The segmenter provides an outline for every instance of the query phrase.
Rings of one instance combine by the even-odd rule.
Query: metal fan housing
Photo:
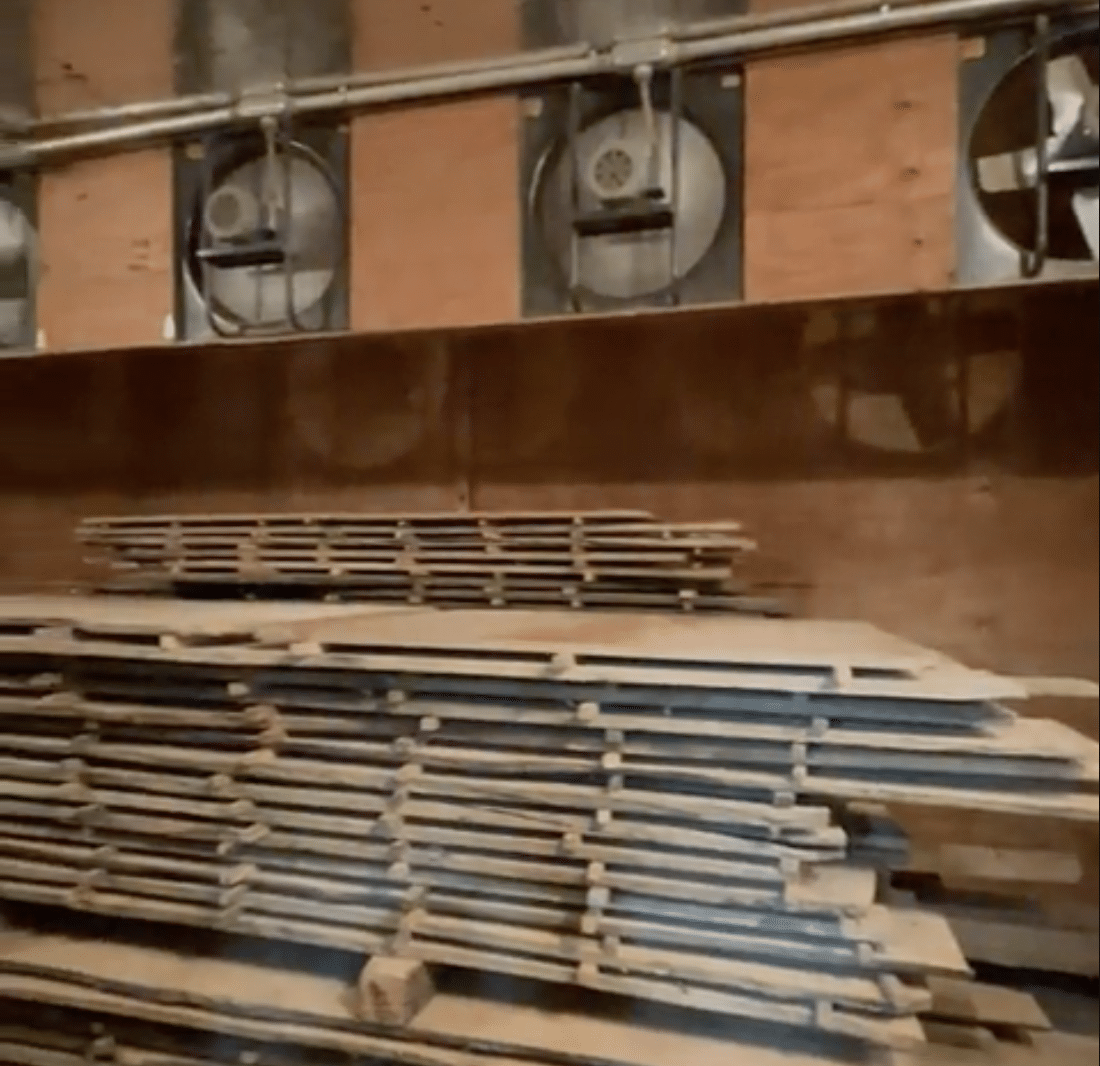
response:
[[[1095,20],[1063,20],[1052,25],[1044,78],[1041,84],[1033,34],[1023,27],[1000,30],[984,38],[982,55],[964,61],[960,69],[960,116],[956,217],[958,279],[961,284],[981,284],[1009,280],[1033,271],[1050,278],[1085,275],[1096,270],[1098,133],[1097,102],[1097,26]],[[1041,226],[1038,193],[1040,127],[1037,92],[1042,90],[1047,98],[1046,138],[1042,141],[1047,159],[1046,205]],[[1046,230],[1046,246],[1040,262],[1036,258],[1042,228]]]
[[[272,164],[259,134],[222,135],[176,150],[177,333],[184,339],[202,339],[215,334],[286,333],[301,329],[312,331],[345,328],[347,320],[347,135],[344,127],[310,127],[295,131],[294,140],[280,145]]]
[[[594,312],[735,300],[741,293],[741,210],[742,90],[736,69],[681,73],[678,101],[667,73],[653,82],[653,121],[647,120],[636,83],[628,76],[601,79],[581,86],[572,102],[570,86],[544,90],[525,98],[519,193],[523,207],[523,312],[529,317],[575,311]],[[625,225],[586,226],[593,217],[623,208]]]

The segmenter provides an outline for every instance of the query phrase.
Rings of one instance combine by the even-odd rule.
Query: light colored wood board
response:
[[[933,36],[757,61],[746,70],[745,289],[749,299],[795,298],[827,294],[949,285],[954,265],[952,215],[955,173],[956,115],[956,46],[953,36]]]
[[[969,915],[945,909],[945,914],[964,954],[969,960],[1006,967],[1074,974],[1089,977],[1100,976],[1100,949],[1095,931],[1068,929],[1037,923],[1033,924]]]
[[[0,993],[22,1000],[103,1013],[196,1030],[269,1042],[294,1044],[323,1051],[336,1051],[367,1056],[384,1056],[384,1060],[399,1063],[411,1061],[420,1066],[488,1066],[489,1062],[503,1066],[531,1066],[519,1057],[503,1056],[486,1059],[447,1049],[409,1047],[406,1041],[331,1030],[307,1021],[303,1023],[267,1022],[221,1014],[215,1010],[199,1006],[170,1006],[82,988],[61,981],[36,978],[8,978],[0,975]]]
[[[885,958],[891,960],[886,964],[902,971],[938,974],[945,976],[969,976],[970,968],[947,919],[937,914],[914,908],[888,907],[877,905],[868,909],[865,915],[853,920],[851,931],[882,945]]]
[[[91,755],[177,768],[190,766],[214,772],[232,772],[264,757],[265,739],[260,727],[279,729],[277,766],[259,774],[309,783],[309,774],[315,771],[326,784],[390,790],[403,766],[412,792],[433,786],[418,781],[450,780],[449,774],[521,774],[532,791],[586,788],[578,797],[593,794],[584,784],[591,775],[622,774],[631,779],[630,799],[655,804],[671,784],[704,785],[724,790],[735,818],[741,801],[775,805],[786,794],[864,799],[902,799],[901,788],[930,805],[972,805],[977,809],[1041,811],[1066,809],[1085,819],[1090,809],[1089,774],[1076,771],[1074,763],[1056,764],[1053,771],[978,757],[972,760],[931,759],[924,763],[879,753],[883,772],[871,783],[860,775],[869,768],[869,760],[806,760],[815,772],[795,772],[794,760],[779,754],[766,766],[708,767],[705,761],[686,761],[661,749],[647,759],[622,750],[609,765],[604,751],[576,754],[419,743],[409,737],[402,741],[331,740],[307,742],[285,734],[279,718],[255,722],[248,732],[206,733],[207,743],[219,739],[238,748],[237,753],[208,758],[189,745],[187,733],[147,734],[143,742],[124,744],[6,732],[0,734],[11,747],[34,752],[77,756],[82,748]],[[1013,799],[1002,777],[1043,793]],[[503,796],[515,794],[484,775],[478,785]],[[701,810],[695,799],[682,801],[697,814]],[[754,821],[759,824],[766,811],[756,811]],[[921,775],[919,785],[912,776],[917,770]]]
[[[798,725],[763,725],[731,718],[707,723],[661,714],[601,714],[581,721],[572,710],[533,712],[522,704],[498,720],[488,710],[480,720],[476,703],[415,700],[389,708],[379,716],[373,700],[364,700],[362,705],[316,709],[286,703],[295,710],[278,709],[278,722],[288,736],[303,742],[391,739],[414,734],[414,718],[438,718],[440,727],[420,744],[462,741],[517,751],[554,751],[563,754],[607,751],[606,730],[614,727],[625,737],[617,749],[628,755],[705,759],[714,765],[751,762],[774,763],[789,762],[791,744],[805,743],[807,766],[853,766],[874,759],[879,766],[910,755],[929,767],[932,759],[951,757],[996,757],[1033,763],[1032,772],[1084,778],[1095,759],[1097,744],[1058,722],[1017,717],[991,733],[944,735],[870,729],[831,728],[818,735]],[[108,701],[78,697],[57,689],[38,695],[0,695],[0,717],[41,717],[156,727],[203,728],[246,735],[257,727],[242,706],[196,708],[182,703],[130,703],[121,698]],[[1038,763],[1053,763],[1043,771]]]
[[[409,847],[408,861],[419,863],[429,859],[435,849],[455,847],[461,851],[479,854],[488,859],[552,862],[555,868],[584,870],[590,862],[602,862],[608,870],[627,869],[654,875],[697,875],[723,879],[732,884],[768,886],[778,889],[790,877],[774,863],[725,861],[654,849],[611,846],[582,842],[566,850],[559,840],[459,830],[446,827],[418,827],[401,828],[401,842]],[[365,835],[378,830],[378,819],[348,818],[343,820],[316,814],[265,807],[256,810],[254,816],[270,828],[304,832],[351,833],[355,826]],[[128,802],[131,809],[225,819],[227,836],[234,830],[228,805],[202,805],[175,797],[137,796]],[[30,798],[45,798],[31,789],[11,784],[9,795]],[[392,845],[378,841],[375,860],[385,863]],[[114,807],[118,800],[110,794],[101,799]]]
[[[639,1066],[669,1066],[673,1063],[689,1063],[694,1066],[781,1066],[847,1066],[866,1063],[871,1056],[846,1044],[843,1048],[818,1036],[788,1033],[782,1041],[767,1042],[770,1033],[756,1033],[757,1042],[738,1042],[738,1034],[745,1034],[746,1025],[716,1020],[694,1026],[690,1032],[677,1031],[662,1025],[659,1010],[640,1003],[633,1005],[627,1018],[545,1008],[536,1004],[442,992],[416,1018],[416,1026],[479,1040],[520,1040],[532,1046],[556,1052],[590,1055]]]
[[[551,685],[628,685],[680,690],[670,702],[682,701],[686,692],[713,689],[733,691],[801,693],[852,698],[851,709],[876,699],[907,701],[902,717],[915,718],[932,703],[950,705],[936,708],[938,716],[977,716],[990,724],[1009,719],[1012,714],[987,701],[1017,692],[1011,682],[979,672],[949,667],[898,680],[856,679],[837,685],[833,670],[845,664],[819,664],[812,670],[787,663],[760,665],[740,659],[731,666],[681,668],[627,658],[591,656],[599,650],[568,645],[565,652],[538,645],[516,657],[517,647],[474,648],[474,655],[433,655],[430,647],[419,649],[395,642],[375,651],[363,633],[328,633],[328,652],[314,641],[296,642],[288,647],[185,648],[161,649],[129,645],[122,649],[105,640],[74,643],[58,637],[0,637],[0,653],[72,656],[79,650],[80,658],[242,669],[252,668],[326,670],[334,674],[365,673],[428,675],[448,679],[482,679],[482,684],[539,681],[548,697],[554,695]],[[651,619],[662,622],[761,622],[778,625],[787,620],[683,615],[657,617],[643,614],[607,614],[603,618]],[[590,612],[530,611],[523,614],[569,615],[584,620]],[[352,640],[351,651],[337,651],[344,638]],[[495,614],[511,612],[461,611],[454,614]],[[285,642],[285,626],[280,632],[278,646]],[[397,609],[379,609],[379,617]],[[573,698],[584,699],[579,688]]]
[[[270,528],[323,528],[332,524],[342,528],[398,527],[413,530],[422,528],[466,531],[470,529],[503,525],[525,529],[552,527],[589,527],[650,531],[659,522],[649,511],[638,509],[558,509],[432,510],[427,508],[416,511],[387,511],[379,509],[351,511],[299,511],[188,513],[119,516],[115,515],[88,516],[81,519],[81,529],[119,531],[151,528],[210,529],[240,525]],[[724,529],[739,528],[735,522],[706,523]],[[675,528],[695,529],[698,523],[678,523]]]
[[[370,606],[283,602],[254,602],[192,601],[164,598],[72,595],[68,596],[0,596],[0,626],[14,622],[41,625],[72,625],[98,633],[167,633],[206,636],[249,634],[258,627],[266,625],[287,625],[340,615],[361,616],[371,613]]]
[[[89,977],[117,978],[121,975],[154,989],[173,990],[199,997],[234,1002],[246,1006],[303,1011],[322,1019],[355,1020],[347,999],[348,987],[338,979],[301,971],[290,971],[213,956],[186,955],[164,949],[142,947],[123,943],[10,930],[0,933],[0,966],[10,961],[22,961],[63,972],[81,973]]]
[[[773,840],[745,834],[733,823],[707,831],[692,824],[692,819],[674,816],[665,820],[637,819],[622,815],[603,825],[586,814],[537,809],[536,805],[490,806],[451,799],[438,802],[408,798],[402,803],[403,839],[414,842],[442,839],[435,834],[454,831],[505,830],[522,837],[534,834],[550,835],[559,840],[562,850],[585,842],[591,845],[636,848],[657,844],[685,855],[739,857],[746,862],[796,862],[809,864],[840,860],[845,854],[846,836],[838,826]],[[356,812],[360,815],[385,809],[380,794],[355,790],[348,792],[329,789],[321,793],[280,785],[259,785],[237,780],[228,785],[206,779],[85,765],[80,778],[89,785],[131,790],[149,799],[146,812],[166,801],[179,804],[183,798],[210,799],[216,792],[225,807],[241,799],[272,809],[291,807],[310,808],[315,812]],[[71,780],[71,768],[52,761],[0,758],[0,769],[8,795],[45,798],[50,794],[39,790],[22,790],[23,786]],[[82,798],[78,788],[56,798]]]
[[[913,850],[906,865],[908,869],[935,872],[948,885],[959,879],[1025,882],[1040,884],[1076,884],[1081,880],[1082,869],[1079,857],[1069,852],[944,843],[940,845]]]
[[[1043,676],[1016,677],[1017,682],[1025,688],[1029,698],[1047,697],[1065,699],[1100,699],[1100,686],[1093,680],[1078,678]]]
[[[61,756],[81,754],[134,765],[171,767],[213,774],[246,773],[261,780],[284,781],[320,780],[329,785],[389,792],[399,787],[407,787],[410,798],[458,798],[482,802],[591,811],[606,810],[625,813],[685,817],[706,823],[776,828],[776,838],[825,829],[829,824],[829,810],[821,806],[781,806],[747,800],[706,797],[635,788],[610,791],[594,785],[551,782],[532,783],[524,781],[417,772],[410,774],[304,760],[272,758],[261,750],[251,760],[246,753],[226,754],[196,749],[89,742],[75,745],[53,738],[30,738],[1,734],[3,744],[26,751]]]
[[[920,915],[920,938],[911,935],[914,919],[905,911],[895,923],[880,905],[873,905],[856,917],[768,910],[769,903],[711,905],[691,894],[682,902],[617,889],[612,885],[605,913],[611,919],[656,921],[689,933],[702,929],[717,935],[725,931],[760,944],[760,954],[775,954],[787,936],[829,950],[863,944],[860,956],[866,966],[909,972],[966,973],[966,967],[952,941],[943,936],[943,918]],[[300,839],[272,833],[260,846],[243,844],[229,858],[191,847],[180,841],[97,831],[94,844],[110,850],[110,857],[96,855],[96,868],[158,874],[171,873],[201,883],[251,883],[267,891],[345,902],[376,896],[378,900],[396,901],[404,894],[406,881],[394,878],[388,866],[382,876],[362,863],[356,846],[348,846],[334,858],[317,848],[317,838]],[[523,921],[545,927],[548,916],[559,911],[577,917],[588,907],[585,889],[538,882],[509,881],[476,874],[453,873],[416,871],[409,880],[430,887],[432,906],[445,913]],[[42,857],[41,849],[87,847],[78,829],[24,824],[9,834],[5,852]]]
[[[594,969],[578,975],[574,966],[537,961],[534,956],[519,956],[503,953],[500,948],[479,953],[446,944],[434,944],[415,938],[402,954],[454,965],[479,966],[492,971],[562,981],[578,980],[587,987],[637,996],[655,1001],[740,1016],[764,1019],[782,1018],[791,1024],[834,1031],[856,1031],[871,1042],[893,1045],[919,1042],[919,1028],[911,1017],[857,1016],[837,1009],[824,1018],[811,1004],[807,1006],[795,1000],[777,1001],[703,985],[694,988],[689,983],[675,984],[650,977],[617,976]],[[43,964],[39,959],[5,961],[0,957],[0,991],[26,983],[41,985],[54,976],[62,977],[65,968]],[[185,994],[188,1003],[218,1005],[218,1001],[233,998],[212,996],[208,990],[198,994],[189,988]],[[68,971],[87,975],[83,966]]]
[[[686,901],[710,907],[747,907],[783,914],[818,916],[858,915],[867,912],[874,900],[874,878],[865,870],[836,867],[810,874],[784,891],[774,885],[700,884],[693,890],[690,883],[671,878],[622,871],[613,867],[602,872],[599,883],[610,892],[624,892],[648,897],[655,901]],[[523,889],[547,892],[558,886],[584,890],[591,886],[585,870],[571,871],[547,864],[413,849],[407,854],[404,873],[397,873],[397,861],[386,857],[387,848],[348,844],[344,851],[356,853],[363,863],[359,876],[408,886],[445,884],[456,874],[474,878],[486,891]],[[251,827],[242,824],[235,829],[175,829],[180,823],[136,817],[128,819],[106,815],[99,819],[106,830],[150,834],[160,831],[171,841],[173,828],[178,839],[228,845]],[[0,857],[0,867],[19,877],[53,876],[50,863],[32,863]],[[43,817],[44,811],[29,804],[18,805],[4,802],[4,813],[12,813],[12,808],[29,816]],[[284,849],[288,854],[332,854],[308,843]],[[266,834],[260,842],[269,848],[277,847],[273,834]],[[69,879],[70,871],[59,865],[55,879]]]
[[[953,1018],[982,1025],[1005,1026],[1027,1030],[1045,1031],[1051,1029],[1051,1022],[1032,995],[1011,988],[941,977],[930,977],[927,983],[933,999],[930,1014],[941,1017]]]

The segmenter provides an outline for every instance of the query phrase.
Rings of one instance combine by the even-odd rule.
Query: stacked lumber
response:
[[[19,598],[0,602],[0,898],[474,968],[851,1036],[892,1047],[920,1040],[930,975],[968,972],[944,919],[878,903],[876,870],[855,864],[841,812],[847,800],[904,801],[1097,820],[1097,746],[1061,726],[1018,718],[995,701],[1024,694],[1017,686],[861,625],[745,618],[399,608],[265,604],[196,604]]]
[[[513,606],[783,613],[777,600],[752,594],[739,570],[741,557],[754,547],[735,522],[665,523],[642,511],[567,513],[332,515],[323,514],[90,518],[78,524],[78,539],[92,551],[92,562],[107,562],[130,591],[141,588],[210,595],[321,595],[348,599],[456,606]]]
[[[144,1066],[299,1066],[300,1062],[389,1063],[413,1066],[664,1066],[673,1061],[710,1066],[956,1066],[1080,1066],[1096,1061],[1095,1042],[1051,1032],[1050,1020],[1030,995],[1011,989],[941,978],[932,979],[932,1006],[922,1023],[929,1042],[913,1052],[885,1052],[827,1038],[741,1023],[701,1031],[673,1012],[641,1009],[622,1019],[609,1000],[588,994],[583,1006],[566,1001],[530,1006],[522,985],[486,999],[466,983],[456,991],[444,986],[408,1028],[395,1029],[362,1022],[355,1014],[353,985],[319,960],[310,960],[310,970],[279,961],[261,965],[231,947],[214,955],[201,943],[177,951],[127,939],[128,929],[105,942],[86,930],[58,934],[54,923],[35,921],[0,934],[0,1061],[16,1066],[76,1066],[97,1060]]]

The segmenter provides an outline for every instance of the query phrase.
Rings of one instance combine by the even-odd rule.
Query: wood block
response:
[[[361,1020],[393,1025],[406,1025],[429,1001],[434,993],[434,986],[428,970],[421,961],[384,956],[377,956],[370,959],[360,974],[358,1012]]]

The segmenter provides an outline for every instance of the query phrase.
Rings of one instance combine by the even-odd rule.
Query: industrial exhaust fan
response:
[[[1034,29],[1009,28],[986,36],[981,55],[963,61],[960,80],[961,139],[957,213],[959,280],[962,284],[997,282],[1022,276],[1053,278],[1095,273],[1098,259],[1098,175],[1100,171],[1100,116],[1098,112],[1098,28],[1094,16],[1086,21],[1039,21]]]
[[[0,175],[0,355],[34,348],[36,339],[34,299],[36,235],[34,225],[34,179],[27,175]]]
[[[305,127],[292,131],[287,125],[270,118],[248,132],[220,133],[178,148],[176,164],[177,330],[182,339],[338,329],[347,325],[347,137],[345,128]]]
[[[736,299],[740,295],[742,90],[738,69],[728,66],[697,70],[652,71],[643,65],[635,70],[541,90],[525,98],[521,145],[520,192],[523,220],[523,302],[525,315],[607,311],[642,306],[662,306]],[[618,30],[636,37],[645,29],[627,21]],[[544,30],[527,34],[544,44],[550,35]],[[725,4],[720,10],[734,14],[740,5]]]

